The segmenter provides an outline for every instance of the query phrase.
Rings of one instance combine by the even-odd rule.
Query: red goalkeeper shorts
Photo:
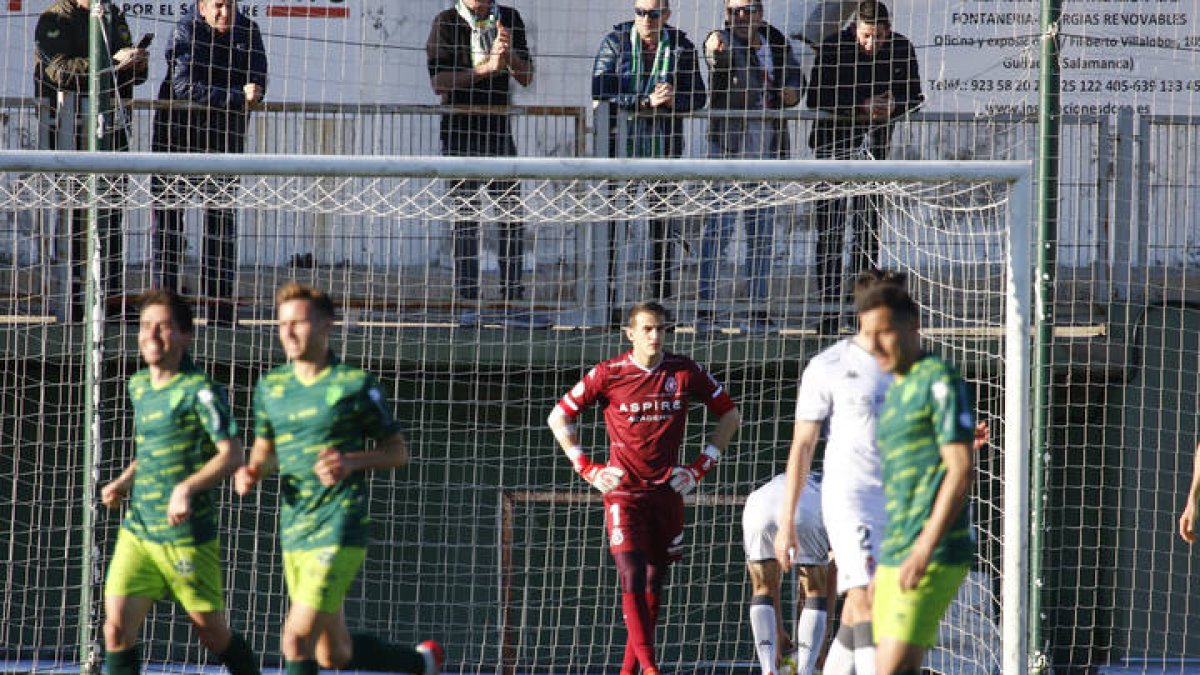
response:
[[[604,497],[606,530],[609,537],[610,550],[614,554],[636,552],[646,553],[651,562],[660,563],[674,562],[682,558],[684,521],[682,496],[668,486],[664,485],[653,490],[633,492],[617,489]]]

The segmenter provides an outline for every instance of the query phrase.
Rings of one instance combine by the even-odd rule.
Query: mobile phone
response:
[[[148,33],[143,35],[139,41],[136,46],[139,49],[147,49],[153,41],[154,37],[154,33]]]

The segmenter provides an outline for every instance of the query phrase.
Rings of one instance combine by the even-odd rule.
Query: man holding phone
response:
[[[89,0],[55,0],[40,16],[35,31],[34,88],[43,127],[39,135],[41,148],[53,150],[87,150],[85,117],[90,65],[89,42]],[[125,108],[132,99],[134,86],[147,79],[147,53],[143,45],[133,46],[131,34],[123,13],[114,5],[109,5],[102,19],[113,68],[101,78],[101,94],[110,97],[114,118],[99,128],[108,130],[107,138],[100,139],[114,150],[128,150]],[[127,314],[123,307],[121,213],[118,209],[101,208],[99,222],[102,260],[101,293],[106,301],[118,305],[112,309],[119,315]],[[86,209],[68,210],[62,230],[68,233],[67,264],[70,268],[70,287],[64,295],[70,299],[70,305],[61,318],[68,321],[82,321],[84,312],[84,262],[86,255]],[[135,317],[131,306],[127,315]]]

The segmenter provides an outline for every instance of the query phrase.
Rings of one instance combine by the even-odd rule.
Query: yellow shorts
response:
[[[220,559],[220,548],[217,539],[197,546],[179,546],[146,541],[121,528],[108,568],[105,589],[105,597],[143,597],[158,600],[169,592],[186,611],[201,612],[224,610],[223,580]]]
[[[898,579],[898,566],[879,566],[876,571],[874,583],[873,612],[873,633],[877,644],[884,638],[891,639],[927,648],[935,646],[940,622],[969,570],[969,565],[945,565],[930,563],[917,587],[910,591],[901,591]]]
[[[351,547],[330,546],[315,549],[284,552],[283,557],[285,578],[291,602],[328,613],[334,613],[341,609],[342,604],[365,559],[366,547]]]

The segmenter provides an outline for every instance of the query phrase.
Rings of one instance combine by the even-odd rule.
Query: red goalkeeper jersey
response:
[[[719,416],[737,407],[721,384],[698,363],[684,356],[665,352],[658,366],[648,370],[637,363],[630,352],[598,364],[558,402],[558,406],[572,422],[590,405],[599,404],[604,413],[610,444],[609,465],[618,467],[627,472],[621,486],[626,489],[646,489],[668,482],[673,467],[680,463],[679,452],[684,437],[689,401],[703,402],[713,414]]]

